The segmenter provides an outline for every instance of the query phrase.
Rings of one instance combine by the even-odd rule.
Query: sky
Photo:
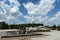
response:
[[[16,24],[29,23],[43,23],[45,25],[52,25],[56,24],[56,25],[60,24],[60,0],[0,0],[0,22],[4,21],[5,22],[9,24]]]

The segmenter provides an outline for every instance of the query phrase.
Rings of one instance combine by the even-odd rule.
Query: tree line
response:
[[[34,23],[30,24],[32,23],[22,24],[12,24],[8,25],[8,24],[4,22],[0,22],[0,29],[18,29],[26,27],[32,27],[43,26],[43,24],[36,24]]]
[[[8,24],[4,22],[0,22],[0,29],[18,29],[28,27],[33,27],[44,26],[46,29],[47,28],[54,30],[58,28],[60,28],[59,24],[57,27],[56,25],[50,26],[45,26],[43,25],[45,24],[39,24],[41,23],[36,24],[34,23],[30,24],[32,23],[22,24],[12,24],[8,25]]]

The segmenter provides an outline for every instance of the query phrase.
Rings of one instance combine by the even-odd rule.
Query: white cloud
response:
[[[48,12],[50,12],[53,8],[54,10],[54,5],[52,4],[54,4],[56,0],[43,0],[39,1],[39,3],[35,5],[34,3],[30,2],[26,3],[25,5],[23,2],[24,7],[27,9],[28,13],[29,14],[23,17],[27,19],[27,22],[34,22],[39,23],[43,23],[47,25],[48,23],[51,24],[60,24],[59,21],[60,23],[60,11],[55,14],[54,17],[51,17],[47,16]],[[20,23],[25,23],[20,21],[22,20],[20,20],[19,17],[24,15],[20,12],[19,7],[20,6],[21,6],[19,2],[16,0],[8,0],[10,4],[9,5],[5,3],[7,0],[4,0],[0,1],[0,22],[3,21],[7,22],[8,23],[12,23],[10,24],[17,23],[15,24]]]
[[[31,22],[33,20],[35,22],[40,22],[41,24],[41,22],[45,24],[48,22],[47,18],[48,20],[48,16],[46,16],[48,13],[49,12],[53,9],[54,9],[55,6],[52,4],[54,4],[56,0],[43,0],[39,1],[39,2],[36,6],[34,3],[30,2],[29,2],[25,4],[23,2],[24,7],[27,9],[28,13],[28,15],[27,16],[23,16],[27,19],[27,21]],[[32,17],[33,17],[33,18],[32,19]]]
[[[53,16],[55,17],[51,17],[47,20],[50,20],[48,22],[51,24],[56,24],[56,25],[60,24],[60,11],[59,11]]]
[[[11,11],[9,12],[14,13],[18,10],[15,8],[11,8]]]
[[[19,19],[17,18],[23,15],[20,11],[19,8],[19,6],[21,6],[19,2],[16,0],[3,0],[1,1],[0,2],[0,19],[1,17],[0,21],[4,21],[8,23],[12,22],[13,23],[12,19],[13,20],[16,21],[17,20]],[[4,2],[9,1],[10,4],[9,5]],[[17,23],[18,23],[18,22],[17,21]]]
[[[58,18],[60,17],[60,11],[58,11],[57,14],[54,15]]]
[[[23,4],[24,6],[27,10],[29,15],[45,15],[54,8],[54,5],[53,5],[55,2],[55,0],[48,0],[50,1],[46,0],[42,0],[39,2],[40,3],[36,5],[31,2],[26,3],[28,4]]]
[[[45,23],[46,21],[46,24],[48,20],[48,16],[43,16],[45,17],[41,16],[27,16],[27,15],[23,17],[27,19],[27,22],[34,23],[32,22],[37,23]]]
[[[14,16],[10,15],[6,18],[9,20],[16,19]]]

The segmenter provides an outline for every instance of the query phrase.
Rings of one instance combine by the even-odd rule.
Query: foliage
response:
[[[0,26],[1,24],[0,29],[18,29],[28,27],[34,27],[43,26],[43,24],[36,24],[32,23],[31,25],[31,23],[25,24],[13,24],[9,25],[4,22],[0,22]]]
[[[56,25],[53,25],[52,28],[52,30],[55,30],[57,28]]]
[[[0,29],[8,29],[8,24],[7,24],[4,22],[0,22]]]

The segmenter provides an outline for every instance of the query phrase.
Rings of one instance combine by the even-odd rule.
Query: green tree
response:
[[[52,30],[55,30],[57,28],[56,25],[53,25],[52,28]]]
[[[8,24],[4,23],[6,22],[1,22],[1,29],[8,29]]]

